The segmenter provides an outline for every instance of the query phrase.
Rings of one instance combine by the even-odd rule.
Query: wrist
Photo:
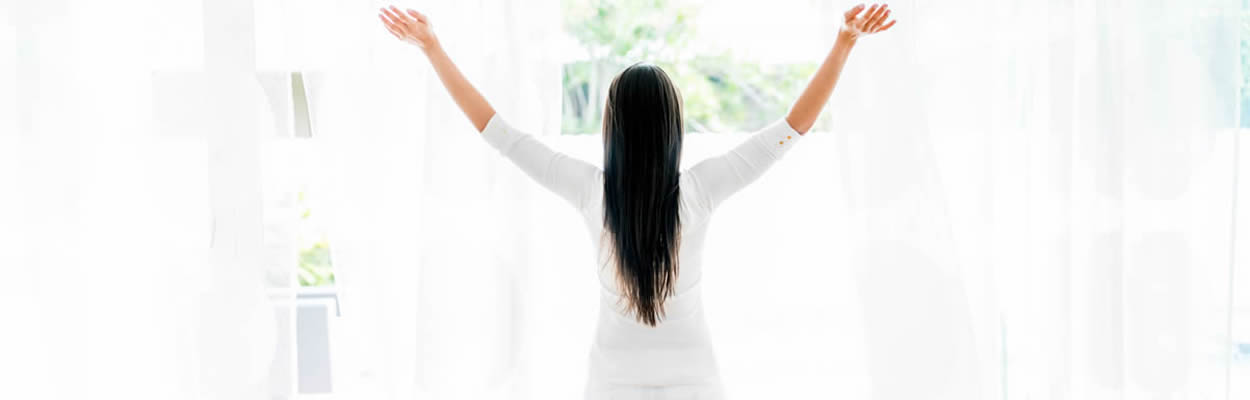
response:
[[[858,35],[844,27],[839,30],[836,41],[840,44],[852,45],[857,41]]]
[[[440,43],[436,40],[434,40],[424,46],[420,46],[420,48],[427,57],[432,57],[436,55],[441,54],[443,50]]]

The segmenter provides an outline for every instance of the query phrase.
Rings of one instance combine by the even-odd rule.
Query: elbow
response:
[[[491,108],[487,107],[480,112],[468,113],[471,121],[480,134],[484,132],[490,121],[496,117],[496,112]]]
[[[814,124],[814,118],[801,118],[797,116],[792,111],[785,119],[786,123],[795,131],[801,135],[805,135],[810,130]]]
[[[493,115],[483,118],[477,118],[471,121],[479,133],[484,133],[486,128],[493,116]]]

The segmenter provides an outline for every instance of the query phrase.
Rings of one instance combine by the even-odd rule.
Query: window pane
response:
[[[758,16],[761,10],[757,3],[734,1],[709,2],[676,0],[645,2],[610,0],[591,2],[565,0],[564,5],[564,29],[566,40],[563,70],[563,111],[562,132],[566,134],[594,134],[600,131],[602,111],[609,82],[623,68],[638,62],[652,63],[664,69],[682,92],[687,128],[691,132],[740,132],[758,129],[782,117],[822,59],[836,22],[820,21],[826,10],[805,1],[781,1],[769,6],[773,13],[785,13],[792,17],[773,19],[775,25],[761,26]],[[816,129],[823,128],[827,123],[823,117]]]

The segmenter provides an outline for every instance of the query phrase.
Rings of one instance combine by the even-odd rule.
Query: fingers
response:
[[[398,39],[403,40],[411,34],[413,28],[411,25],[415,23],[405,15],[398,12],[396,8],[392,6],[393,7],[380,9],[379,17],[383,22],[387,30]]]
[[[871,27],[872,23],[873,25],[887,9],[889,5],[878,5],[874,5],[864,17],[865,28]]]
[[[869,33],[876,33],[885,21],[887,21],[891,10],[888,9],[888,5],[875,6],[866,14],[856,24],[862,32]]]
[[[389,25],[399,30],[403,31],[403,22],[387,9],[381,9],[381,13],[380,15],[387,23]]]
[[[869,23],[868,31],[873,32],[877,32],[886,20],[887,22],[891,10],[886,10],[879,14],[878,17],[873,20]]]
[[[397,7],[393,5],[390,5],[387,10],[398,18],[402,19],[403,21],[407,22],[409,18]]]
[[[879,8],[877,4],[874,4],[870,7],[869,7],[861,19],[864,22],[871,21],[874,16]]]
[[[891,21],[887,24],[881,27],[876,31],[878,32],[882,32],[887,30],[893,26],[894,26],[897,21],[898,20],[895,20]]]
[[[400,12],[396,10],[394,6],[389,7],[391,8],[383,8],[382,12],[390,18],[393,23],[402,25],[407,23],[407,18]]]
[[[394,20],[387,15],[383,13],[379,13],[379,18],[383,23],[385,28],[393,34],[402,37],[404,33],[403,26],[399,24]]]
[[[389,27],[390,27],[394,26],[399,24],[398,23],[388,15],[383,12],[380,12],[378,16],[383,22],[385,24]]]
[[[394,6],[390,6],[389,10],[400,19],[403,23],[410,24],[420,23],[428,25],[428,17],[425,15],[412,9],[401,10]]]
[[[864,4],[859,4],[849,10],[844,14],[845,20],[849,22],[853,20],[864,10]]]
[[[870,34],[884,31],[894,26],[897,21],[891,20],[890,17],[892,12],[889,8],[888,4],[874,4],[865,11],[863,3],[847,11],[844,15],[846,19],[846,25],[851,31],[861,34]]]
[[[385,29],[393,35],[394,35],[398,38],[401,38],[401,36],[391,22],[387,18],[384,14],[379,14],[379,18],[383,23]]]
[[[414,18],[419,22],[428,24],[428,18],[423,14],[419,12],[412,9],[407,9],[408,14]]]
[[[389,32],[398,39],[403,40],[405,35],[401,29],[397,27],[393,24],[385,21],[387,20],[382,16],[383,22],[384,20],[384,26],[387,30]]]

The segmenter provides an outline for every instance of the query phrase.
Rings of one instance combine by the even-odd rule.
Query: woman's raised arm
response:
[[[399,39],[417,46],[422,49],[446,89],[457,104],[479,132],[483,131],[490,120],[495,114],[495,110],[459,70],[442,48],[431,27],[429,19],[423,14],[414,10],[401,10],[394,6],[380,10],[379,16],[388,31]]]
[[[844,22],[834,46],[787,115],[786,120],[798,133],[804,134],[812,127],[830,96],[837,82],[851,50],[859,37],[887,30],[894,25],[896,21],[888,22],[890,13],[887,5],[873,5],[862,15],[865,6],[861,4],[844,13]]]
[[[684,175],[701,195],[698,199],[699,206],[710,212],[726,199],[758,178],[777,161],[812,127],[832,92],[851,49],[859,37],[889,29],[895,22],[886,23],[891,12],[884,6],[873,6],[861,17],[865,6],[859,5],[844,13],[845,20],[834,47],[783,121],[778,121],[753,134],[750,138],[728,152],[699,162]]]
[[[580,209],[589,204],[589,193],[600,174],[599,168],[586,162],[553,150],[533,136],[515,129],[499,116],[488,102],[462,74],[441,47],[431,28],[429,19],[423,14],[411,9],[401,11],[395,7],[383,8],[379,16],[387,30],[399,39],[416,45],[423,50],[447,91],[480,133],[483,139],[540,184]]]

